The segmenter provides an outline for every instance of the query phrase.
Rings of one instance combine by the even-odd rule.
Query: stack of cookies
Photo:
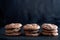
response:
[[[39,32],[40,26],[36,24],[26,24],[25,26],[24,24],[23,30],[24,28],[24,32],[26,36],[38,36],[39,34]]]
[[[42,26],[42,34],[45,35],[54,36],[58,36],[58,26],[53,24],[44,23]]]
[[[5,35],[12,36],[16,36],[21,34],[20,29],[21,31],[22,24],[18,23],[12,23],[10,24],[9,24],[5,26]]]

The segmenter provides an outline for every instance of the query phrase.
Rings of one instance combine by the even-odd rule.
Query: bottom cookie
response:
[[[58,33],[52,33],[52,36],[58,36]]]
[[[27,36],[31,36],[36,37],[34,36],[39,36],[39,33],[34,34],[30,34],[26,33],[25,35]]]
[[[9,33],[11,34],[7,33],[4,35],[11,36],[17,36],[21,34],[22,33]]]

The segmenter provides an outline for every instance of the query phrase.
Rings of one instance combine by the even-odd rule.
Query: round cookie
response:
[[[12,24],[7,24],[5,27],[5,29],[15,28],[19,28],[23,25],[19,23],[10,23]]]
[[[17,36],[21,34],[22,33],[9,33],[11,34],[7,33],[4,35],[11,36]]]
[[[54,30],[58,29],[58,26],[53,24],[44,23],[42,26],[43,29],[50,30]]]
[[[40,26],[36,24],[27,24],[24,26],[24,30],[36,30],[40,29]]]
[[[35,36],[33,37],[38,36],[39,36],[39,33],[33,34],[26,33],[25,35],[28,36]]]

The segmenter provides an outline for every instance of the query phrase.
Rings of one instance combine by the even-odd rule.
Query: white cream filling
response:
[[[40,26],[37,26],[37,29],[40,29]]]

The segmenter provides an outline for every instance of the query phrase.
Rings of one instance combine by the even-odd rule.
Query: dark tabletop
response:
[[[60,40],[60,33],[59,31],[59,35],[55,37],[53,36],[44,36],[32,37],[25,36],[23,35],[19,36],[15,36],[11,37],[12,36],[6,36],[4,35],[4,31],[5,29],[4,28],[0,28],[0,40]],[[58,30],[60,31],[60,27]]]

